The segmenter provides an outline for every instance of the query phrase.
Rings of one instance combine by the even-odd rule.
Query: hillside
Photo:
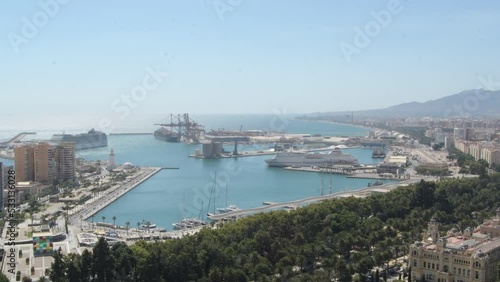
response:
[[[354,111],[354,116],[361,117],[432,117],[486,116],[500,115],[500,90],[495,91],[483,90],[474,90],[463,91],[459,93],[434,100],[423,102],[412,102],[400,104],[383,109],[378,109],[359,111]],[[334,116],[343,117],[347,115],[351,116],[351,112],[331,112],[329,113],[321,113],[315,115],[324,116]]]

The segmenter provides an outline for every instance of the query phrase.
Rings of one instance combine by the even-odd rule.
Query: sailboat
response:
[[[175,231],[176,230],[180,230],[194,228],[207,225],[207,221],[203,221],[203,209],[204,203],[202,200],[202,205],[201,205],[199,217],[187,218],[182,219],[180,222],[174,223],[172,224]]]
[[[224,208],[217,208],[217,211],[221,214],[222,214],[234,211],[241,210],[240,208],[239,208],[235,205],[234,204],[228,205],[228,186],[226,183],[226,207]]]
[[[209,201],[207,208],[207,215],[208,217],[212,216],[216,214],[215,207],[215,195],[217,183],[216,184],[217,175],[215,171],[214,183],[213,186],[211,190]],[[212,200],[213,197],[213,204],[214,208],[213,213],[211,213],[209,212],[210,208],[210,204]]]

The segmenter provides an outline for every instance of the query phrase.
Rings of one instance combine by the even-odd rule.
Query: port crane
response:
[[[179,114],[178,115],[170,114],[170,118],[169,122],[167,117],[164,122],[155,124],[160,126],[165,127],[172,131],[178,133],[179,139],[186,143],[199,143],[203,137],[205,133],[204,127],[189,117],[189,113],[184,113],[183,115]]]

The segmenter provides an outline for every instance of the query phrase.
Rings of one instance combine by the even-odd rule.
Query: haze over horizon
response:
[[[118,117],[131,114],[162,114],[188,112],[194,114],[272,114],[277,111],[297,114],[304,113],[376,109],[414,101],[424,102],[478,87],[481,78],[493,77],[500,81],[500,74],[494,63],[500,61],[499,40],[495,35],[500,27],[500,3],[485,1],[446,1],[437,3],[414,1],[374,1],[363,3],[316,1],[305,3],[298,1],[190,1],[152,1],[147,4],[127,1],[69,1],[43,0],[39,2],[1,2],[0,34],[4,35],[0,43],[0,80],[3,96],[14,97],[18,101],[0,111],[0,117],[19,115],[81,115],[92,114]],[[124,98],[142,86],[147,92],[137,99]],[[36,21],[43,21],[43,13],[48,14],[46,22],[36,25]],[[366,37],[363,44],[357,44],[361,37]]]

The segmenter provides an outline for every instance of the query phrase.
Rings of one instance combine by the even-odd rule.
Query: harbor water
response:
[[[114,149],[117,163],[130,162],[135,165],[154,167],[176,167],[180,169],[166,169],[161,171],[94,215],[94,221],[102,221],[103,215],[109,223],[112,217],[116,217],[116,224],[124,226],[126,222],[130,222],[131,227],[135,227],[138,222],[149,221],[171,230],[172,224],[185,218],[203,216],[217,208],[222,208],[232,203],[241,208],[250,208],[260,206],[264,201],[277,202],[289,201],[307,197],[330,193],[330,180],[332,184],[332,192],[351,190],[367,186],[370,180],[346,178],[342,175],[323,175],[316,173],[292,171],[267,167],[265,160],[273,156],[263,156],[216,159],[196,159],[187,157],[202,146],[179,143],[170,143],[154,139],[153,135],[109,135],[108,148],[97,148],[78,151],[77,156],[90,160],[107,160],[110,148]],[[329,123],[310,122],[288,119],[284,124],[288,133],[299,133],[343,136],[356,135],[367,135],[367,129]],[[196,121],[214,128],[239,129],[240,124],[251,123],[246,129],[267,129],[271,117],[262,117],[262,121],[251,117],[241,119],[210,116]],[[353,154],[363,164],[373,164],[379,161],[371,158],[371,149],[343,149],[343,152]],[[270,149],[271,144],[250,146],[240,145],[240,151],[260,149]],[[136,132],[149,132],[141,127],[121,129]],[[212,193],[215,185],[215,198]]]

